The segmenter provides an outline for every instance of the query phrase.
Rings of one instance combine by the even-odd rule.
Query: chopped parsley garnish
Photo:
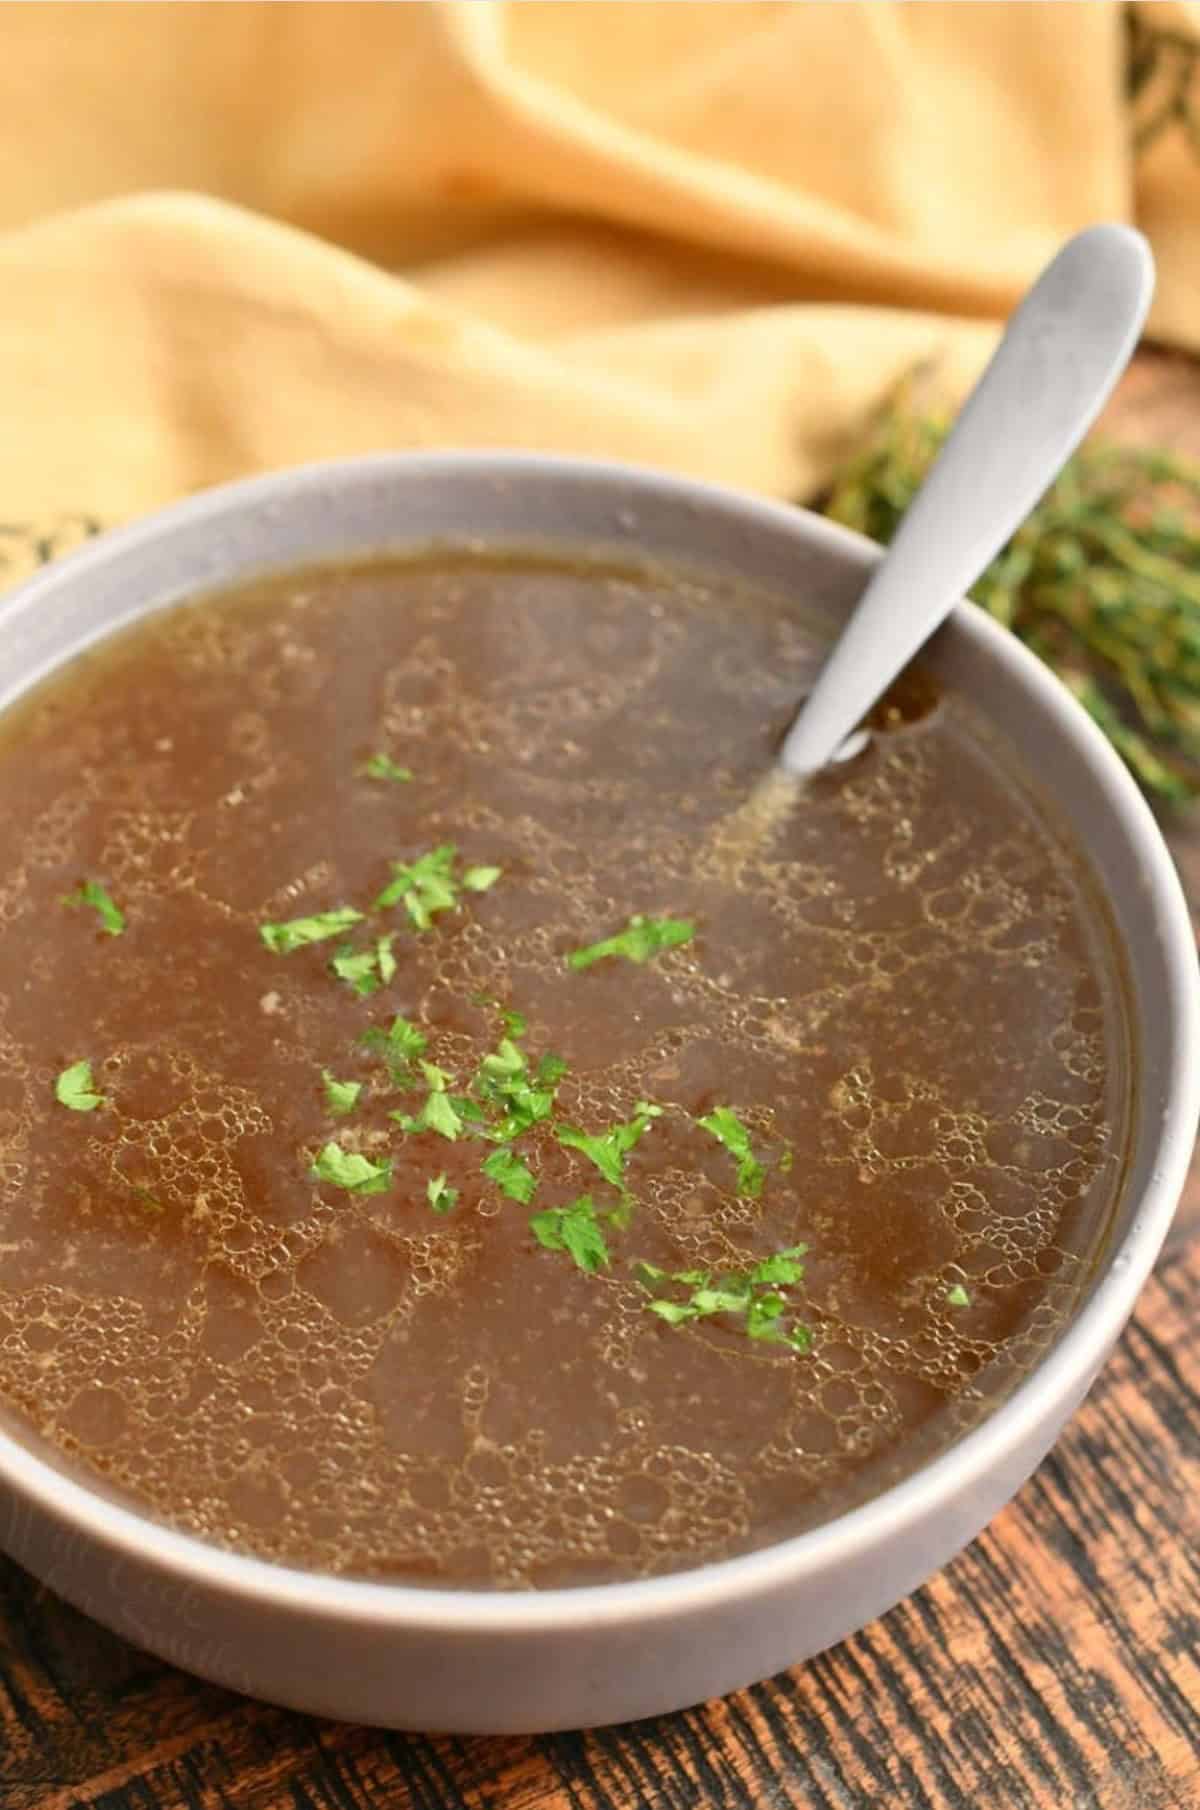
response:
[[[421,1060],[420,1066],[429,1090],[425,1103],[419,1114],[413,1115],[397,1111],[388,1115],[407,1133],[433,1131],[451,1141],[456,1141],[463,1128],[463,1121],[447,1091],[448,1078],[443,1070],[434,1064]]]
[[[311,1167],[310,1174],[316,1179],[355,1193],[368,1194],[382,1193],[390,1187],[392,1180],[392,1163],[390,1158],[378,1164],[358,1153],[346,1151],[333,1140],[324,1145]]]
[[[686,919],[650,918],[639,914],[632,917],[624,930],[591,945],[573,951],[566,956],[567,966],[576,971],[587,969],[597,962],[610,957],[621,957],[637,964],[643,964],[657,953],[689,942],[695,934],[695,922]]]
[[[501,1146],[492,1152],[481,1165],[482,1172],[499,1187],[505,1195],[524,1204],[529,1204],[537,1188],[537,1179],[522,1158],[506,1146]]]
[[[603,1231],[591,1195],[582,1195],[567,1206],[544,1210],[532,1216],[529,1223],[535,1237],[546,1250],[567,1252],[582,1271],[593,1273],[609,1265],[610,1257]]]
[[[375,752],[358,769],[360,775],[375,780],[401,783],[410,782],[414,778],[411,770],[394,762],[390,756],[382,752]]]
[[[362,920],[363,914],[352,907],[341,907],[329,911],[280,923],[264,923],[259,926],[261,939],[269,950],[277,954],[288,954],[304,946],[322,941],[344,932]]]
[[[362,1046],[380,1055],[393,1082],[399,1086],[412,1081],[412,1065],[422,1057],[428,1041],[420,1029],[402,1016],[396,1015],[389,1028],[371,1027],[359,1039]]]
[[[739,1195],[755,1199],[761,1194],[764,1178],[763,1166],[755,1159],[751,1149],[749,1133],[733,1109],[719,1105],[709,1114],[696,1120],[698,1124],[724,1145],[736,1162],[737,1190]]]
[[[502,875],[502,870],[499,866],[481,865],[471,867],[463,872],[461,883],[464,888],[472,892],[481,893],[489,890]]]
[[[531,1074],[526,1054],[517,1041],[528,1029],[523,1014],[501,1007],[504,1033],[494,1050],[482,1057],[467,1095],[453,1095],[452,1104],[462,1120],[466,1121],[469,1134],[500,1144],[510,1144],[532,1127],[551,1118],[558,1083],[567,1072],[567,1063],[552,1053],[544,1054]],[[487,995],[473,995],[475,1004],[499,1007],[500,1002]]]
[[[349,944],[342,946],[330,961],[330,967],[333,973],[361,996],[366,996],[378,989],[379,983],[375,970],[376,964],[374,951],[355,952]]]
[[[543,1058],[534,1080],[530,1080],[526,1057],[513,1039],[524,1032],[525,1022],[517,1013],[505,1013],[505,1022],[512,1034],[501,1039],[495,1051],[483,1058],[473,1084],[474,1097],[483,1107],[500,1116],[483,1125],[478,1134],[497,1142],[509,1142],[536,1124],[548,1119],[553,1109],[556,1083],[567,1067],[556,1057]],[[485,1109],[478,1116],[487,1121],[489,1113]],[[545,1078],[548,1063],[553,1080]]]
[[[393,979],[397,966],[392,950],[396,932],[377,937],[372,948],[357,952],[348,944],[340,947],[330,962],[331,970],[360,997],[370,996]]]
[[[534,1125],[550,1118],[554,1103],[553,1089],[535,1087],[522,1080],[511,1087],[504,1096],[504,1111],[502,1117],[481,1129],[481,1134],[498,1143],[510,1142]]]
[[[451,1141],[455,1141],[463,1127],[463,1122],[448,1095],[443,1091],[431,1091],[422,1114],[426,1128],[436,1132]]]
[[[55,1096],[58,1103],[74,1111],[90,1112],[106,1104],[105,1097],[94,1090],[92,1067],[90,1060],[84,1059],[69,1066],[58,1074],[55,1084]]]
[[[652,1297],[646,1306],[668,1325],[676,1327],[727,1314],[739,1319],[746,1336],[753,1340],[785,1345],[802,1354],[811,1348],[811,1333],[800,1323],[784,1324],[792,1304],[781,1290],[801,1282],[805,1271],[802,1260],[807,1247],[802,1244],[779,1251],[743,1272],[717,1273],[699,1270],[668,1272],[647,1262],[637,1265],[636,1276]],[[662,1291],[685,1289],[684,1297]]]
[[[431,1209],[436,1213],[444,1215],[452,1211],[459,1197],[459,1190],[449,1186],[444,1172],[427,1180],[426,1191],[427,1200]]]
[[[393,878],[374,901],[374,909],[383,910],[402,902],[417,931],[430,930],[435,915],[456,908],[461,889],[479,892],[487,890],[502,875],[499,867],[470,867],[459,877],[454,873],[457,851],[455,844],[443,844],[409,863],[391,862]]]
[[[476,1126],[482,1126],[487,1121],[488,1113],[480,1102],[469,1096],[456,1094],[450,1096],[453,1105],[460,1118]],[[477,1135],[484,1135],[482,1129]]]
[[[961,1283],[955,1283],[946,1290],[945,1298],[948,1304],[956,1308],[964,1308],[971,1305],[971,1296],[966,1287]]]
[[[364,1083],[351,1081],[347,1082],[339,1081],[326,1068],[323,1072],[326,1108],[332,1116],[345,1116],[354,1111]]]
[[[477,1080],[480,1090],[501,1097],[516,1078],[524,1073],[526,1066],[526,1058],[511,1037],[504,1037],[499,1043],[496,1050],[482,1059]]]
[[[455,907],[456,891],[451,877],[456,853],[455,845],[447,844],[430,851],[411,863],[392,862],[393,878],[374,901],[375,909],[387,909],[402,901],[417,930],[429,930],[435,914]]]
[[[396,971],[396,963],[391,951],[394,933],[390,933],[376,938],[375,952],[377,972],[381,984],[387,985],[394,978]]]
[[[761,1261],[750,1273],[752,1281],[771,1284],[794,1285],[803,1279],[804,1266],[800,1260],[807,1252],[807,1245],[801,1244],[780,1251]]]
[[[637,1143],[653,1121],[662,1115],[663,1109],[642,1100],[636,1104],[634,1118],[628,1122],[615,1124],[602,1134],[591,1135],[571,1126],[559,1126],[556,1131],[557,1140],[563,1145],[578,1150],[592,1161],[606,1181],[619,1188],[624,1188],[623,1172],[625,1156]]]
[[[124,914],[101,883],[85,879],[74,892],[63,896],[62,904],[72,908],[89,907],[97,912],[102,932],[112,936],[120,935],[127,925]]]

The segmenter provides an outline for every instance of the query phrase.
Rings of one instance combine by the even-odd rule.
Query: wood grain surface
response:
[[[919,1592],[850,1641],[807,1666],[686,1714],[620,1728],[524,1741],[408,1737],[287,1714],[200,1683],[126,1645],[65,1606],[13,1565],[0,1560],[0,1810],[217,1810],[366,1810],[658,1810],[849,1810],[875,1804],[925,1810],[1200,1810],[1200,1177],[1195,1172],[1169,1246],[1119,1350],[1057,1448],[985,1535]],[[1185,362],[1146,354],[1126,381],[1106,425],[1123,437],[1172,443],[1200,455],[1200,374]],[[1200,820],[1168,826],[1190,896],[1200,909]]]

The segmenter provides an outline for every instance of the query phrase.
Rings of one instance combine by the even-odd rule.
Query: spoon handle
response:
[[[1145,239],[1131,228],[1106,223],[1072,237],[1044,270],[1020,305],[850,618],[783,744],[779,760],[786,770],[802,775],[822,767],[1022,522],[1092,424],[1134,349],[1153,291],[1153,262]]]

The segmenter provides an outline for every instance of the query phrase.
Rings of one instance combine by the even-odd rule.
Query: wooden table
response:
[[[66,1607],[13,1565],[0,1560],[0,1810],[197,1810],[198,1806],[306,1810],[451,1810],[784,1810],[850,1810],[879,1803],[901,1810],[1192,1810],[1200,1799],[1200,1176],[1196,1172],[1172,1239],[1115,1359],[1051,1456],[986,1534],[921,1591],[855,1638],[805,1667],[690,1713],[622,1728],[528,1740],[466,1740],[389,1734],[287,1714],[196,1681],[131,1648]],[[1170,440],[1200,455],[1200,373],[1178,360],[1148,356],[1127,379],[1109,425],[1128,437]],[[1200,908],[1200,820],[1171,834],[1192,897]]]

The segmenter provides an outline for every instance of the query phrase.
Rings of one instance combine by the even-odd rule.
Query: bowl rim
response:
[[[181,1582],[284,1612],[409,1631],[521,1636],[701,1614],[791,1588],[886,1542],[998,1468],[1039,1418],[1041,1398],[1073,1402],[1085,1391],[1132,1309],[1168,1229],[1189,1166],[1200,1107],[1200,988],[1191,920],[1180,882],[1152,812],[1110,744],[1074,697],[1027,648],[976,605],[964,600],[950,618],[955,628],[1024,688],[1034,706],[1070,736],[1101,787],[1141,866],[1147,921],[1155,926],[1177,1016],[1167,1066],[1166,1099],[1153,1171],[1124,1237],[1114,1245],[1083,1309],[1033,1370],[981,1423],[907,1478],[831,1520],[745,1553],[649,1578],[530,1591],[452,1589],[322,1573],[234,1552],[160,1522],[90,1488],[0,1428],[0,1484],[26,1505],[138,1569],[150,1568]],[[573,482],[619,490],[622,503],[658,496],[806,541],[865,574],[880,555],[875,543],[805,509],[657,469],[618,461],[503,450],[448,449],[435,452],[378,453],[304,464],[212,487],[95,538],[28,579],[0,600],[0,618],[33,606],[76,577],[169,539],[179,530],[266,505],[386,482],[474,477],[505,482]],[[265,562],[244,571],[287,570],[287,562]]]

